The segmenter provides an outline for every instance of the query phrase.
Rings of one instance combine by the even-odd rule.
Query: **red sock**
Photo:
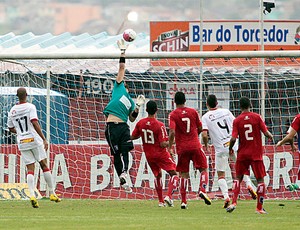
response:
[[[263,207],[264,198],[265,194],[265,185],[264,183],[260,183],[259,185],[258,183],[257,190],[257,209],[261,210]]]
[[[187,203],[186,196],[187,180],[186,178],[180,178],[180,187],[181,199],[183,203]]]
[[[161,176],[158,180],[157,177],[154,182],[155,182],[155,188],[157,192],[159,202],[164,202],[163,200],[162,187],[162,183]]]
[[[206,171],[202,171],[200,175],[200,190],[201,192],[206,193],[206,189],[208,182],[208,172]]]
[[[179,181],[179,177],[176,175],[172,176],[169,180],[168,191],[168,195],[172,200],[172,195],[174,191],[175,190],[177,189]]]
[[[233,194],[232,204],[237,204],[237,200],[240,190],[240,184],[239,180],[234,180],[233,183],[233,188],[232,186]]]

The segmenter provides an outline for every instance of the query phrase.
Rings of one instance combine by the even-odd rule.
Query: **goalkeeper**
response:
[[[130,138],[130,129],[127,123],[128,117],[131,122],[134,122],[137,118],[140,106],[145,103],[145,99],[143,95],[138,96],[136,106],[129,94],[127,85],[124,81],[125,69],[125,53],[127,46],[122,39],[117,42],[118,46],[121,51],[121,55],[119,61],[119,69],[114,86],[112,93],[112,97],[110,101],[104,109],[104,113],[106,117],[106,128],[105,133],[106,139],[110,147],[112,156],[114,157],[114,166],[118,175],[120,180],[120,184],[124,189],[126,193],[131,193],[132,191],[127,181],[127,174],[129,159],[128,152],[134,148],[132,141]]]

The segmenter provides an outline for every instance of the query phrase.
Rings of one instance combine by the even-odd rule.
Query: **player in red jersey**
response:
[[[204,200],[207,205],[211,205],[211,201],[206,193],[206,189],[208,182],[208,166],[205,154],[203,150],[200,142],[198,137],[202,130],[202,124],[200,120],[199,116],[196,110],[185,106],[186,99],[185,98],[185,94],[182,92],[176,92],[174,99],[176,104],[176,109],[170,113],[169,118],[169,126],[170,130],[169,137],[169,152],[170,150],[172,155],[172,146],[174,143],[174,139],[176,142],[176,151],[178,155],[178,161],[176,169],[180,175],[180,190],[182,202],[180,207],[183,209],[187,208],[187,202],[186,195],[187,183],[189,176],[189,164],[192,159],[195,168],[200,171],[200,187],[199,196]]]
[[[155,177],[155,187],[158,195],[159,203],[159,207],[165,206],[163,197],[162,188],[162,178],[161,169],[162,169],[168,172],[170,176],[168,187],[168,194],[165,199],[171,201],[166,203],[173,208],[172,195],[173,191],[178,188],[179,179],[176,171],[176,164],[171,156],[167,151],[166,147],[168,146],[168,138],[166,130],[164,124],[156,119],[157,105],[155,101],[151,100],[146,104],[146,110],[148,113],[148,117],[142,119],[137,123],[135,128],[131,136],[131,140],[137,139],[140,137],[142,138],[143,146],[144,151],[149,165]]]
[[[239,145],[236,163],[236,179],[233,183],[233,197],[232,204],[225,210],[228,212],[232,212],[236,208],[237,200],[240,190],[240,184],[243,178],[243,175],[249,173],[249,167],[251,166],[258,184],[257,189],[257,203],[256,212],[260,214],[266,214],[266,212],[263,208],[263,204],[265,193],[265,189],[264,176],[266,176],[265,167],[263,161],[263,147],[262,143],[261,132],[268,138],[272,140],[273,136],[268,130],[264,122],[259,114],[250,111],[251,104],[249,98],[243,96],[240,100],[240,106],[242,113],[234,120],[233,125],[232,138],[231,136],[229,147],[229,153],[230,155],[234,154],[233,147],[235,143],[237,138],[239,138]]]
[[[276,144],[276,147],[281,146],[286,143],[290,143],[291,147],[291,149],[294,153],[296,151],[296,147],[294,144],[294,136],[297,135],[298,150],[300,155],[300,114],[299,114],[295,116],[292,122],[288,131],[288,134],[281,140]],[[291,191],[294,191],[300,188],[298,184],[291,184],[286,187]],[[299,164],[298,175],[298,180],[300,180],[300,166]]]

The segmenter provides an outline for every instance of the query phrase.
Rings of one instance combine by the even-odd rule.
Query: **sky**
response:
[[[22,34],[30,32],[37,34],[51,33],[57,35],[65,32],[69,32],[75,35],[85,33],[95,34],[105,31],[112,35],[117,34],[127,28],[133,28],[136,32],[149,34],[149,21],[187,21],[200,20],[200,12],[203,12],[202,16],[203,20],[258,20],[260,16],[260,12],[259,8],[260,0],[228,0],[224,1],[216,0],[202,0],[203,10],[200,10],[201,0],[150,0],[146,1],[134,0],[129,0],[125,1],[121,0],[16,0],[12,1],[6,0],[0,0],[0,34],[6,34],[10,32],[17,34]],[[300,5],[298,0],[276,0],[276,8],[269,14],[264,16],[264,19],[289,20],[299,19]]]

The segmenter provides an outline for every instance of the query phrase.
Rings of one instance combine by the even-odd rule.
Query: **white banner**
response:
[[[205,22],[204,20],[203,27],[203,44],[216,45],[235,44],[244,45],[260,45],[260,25],[259,21],[225,21]],[[295,45],[297,41],[300,36],[300,21],[264,21],[264,28],[263,32],[264,44],[269,45]],[[199,45],[200,41],[200,22],[189,22],[189,39],[190,45]]]
[[[168,110],[172,110],[177,107],[175,107],[174,96],[177,91],[181,91],[181,92],[185,93],[186,101],[186,106],[194,108],[197,110],[199,109],[198,87],[198,86],[197,82],[189,83],[178,83],[174,82],[172,83],[167,83],[166,89],[167,93],[166,98],[167,98],[166,109]]]

